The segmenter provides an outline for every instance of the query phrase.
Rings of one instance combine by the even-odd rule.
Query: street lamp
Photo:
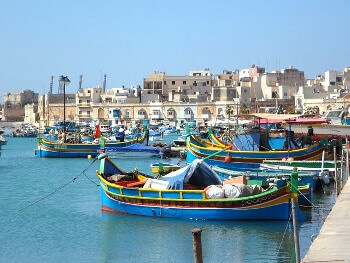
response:
[[[63,85],[63,98],[64,102],[63,106],[64,104],[63,113],[63,122],[64,132],[66,131],[65,122],[66,118],[64,117],[66,117],[65,108],[66,99],[65,94],[66,96],[65,91],[66,84],[68,86],[70,82],[70,81],[67,76],[65,76],[61,75],[59,79],[59,84],[61,88]]]

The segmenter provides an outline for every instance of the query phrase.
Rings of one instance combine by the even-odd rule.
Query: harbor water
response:
[[[100,189],[95,171],[99,168],[99,160],[85,158],[79,159],[52,159],[35,157],[34,152],[36,145],[36,138],[17,138],[7,137],[8,143],[2,147],[0,161],[1,191],[0,195],[1,201],[0,218],[1,222],[0,249],[0,262],[157,262],[194,262],[191,228],[202,228],[202,239],[203,262],[295,262],[295,252],[292,222],[278,221],[215,221],[163,219],[117,214],[105,214],[101,212]],[[312,238],[316,236],[335,201],[335,191],[331,189],[329,193],[313,194],[313,207],[302,208],[308,220],[299,224],[300,247],[301,259],[305,256],[312,242]],[[141,171],[151,173],[150,163],[159,162],[160,158],[149,158],[131,159],[114,159],[122,169],[129,171],[136,167]],[[166,162],[177,162],[179,159],[171,159]]]

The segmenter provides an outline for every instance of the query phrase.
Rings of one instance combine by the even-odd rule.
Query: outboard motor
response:
[[[308,129],[307,136],[308,136],[312,137],[314,134],[312,126],[309,126]]]
[[[330,184],[329,174],[329,170],[325,170],[321,172],[320,171],[319,177],[322,181],[322,182],[324,185],[329,186]]]
[[[170,158],[171,156],[171,147],[170,145],[166,145],[162,148],[161,149],[162,157],[165,158]]]

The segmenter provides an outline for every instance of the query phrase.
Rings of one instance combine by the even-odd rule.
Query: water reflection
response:
[[[206,262],[214,262],[218,261],[225,262],[288,262],[294,257],[293,228],[288,222],[280,221],[218,221],[186,220],[142,217],[136,216],[103,213],[103,251],[101,261],[109,259],[129,260],[135,262],[158,262],[162,261],[173,262],[188,262],[193,260],[193,249],[191,228],[202,228],[202,240],[203,260]]]

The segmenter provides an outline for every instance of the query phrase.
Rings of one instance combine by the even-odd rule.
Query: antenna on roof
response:
[[[83,75],[80,75],[79,78],[79,87],[78,91],[81,91],[79,92],[83,91],[82,86],[82,81]]]
[[[54,77],[52,76],[51,75],[50,87],[49,94],[52,94],[53,85],[53,81]]]
[[[106,91],[106,80],[107,74],[104,74],[103,87],[104,94]]]

